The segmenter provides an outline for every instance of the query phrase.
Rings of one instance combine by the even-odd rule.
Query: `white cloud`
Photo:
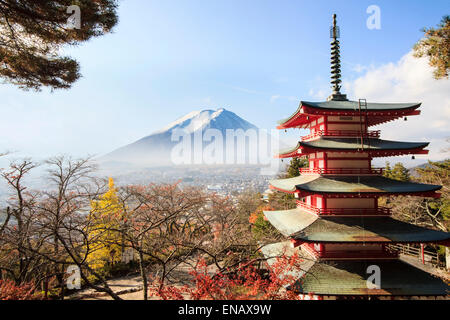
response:
[[[407,122],[399,120],[378,126],[373,129],[382,129],[382,139],[412,141],[431,141],[429,148],[430,152],[428,156],[419,156],[418,159],[440,160],[450,157],[449,144],[446,140],[450,135],[450,79],[435,80],[432,76],[432,69],[425,58],[414,58],[411,51],[395,63],[390,63],[377,67],[369,67],[365,74],[353,81],[344,83],[344,90],[353,101],[363,97],[372,102],[422,102],[420,109],[422,115],[409,117]],[[393,161],[401,160],[397,157]],[[409,166],[415,163],[408,162]]]
[[[309,99],[313,100],[314,101],[321,101],[326,100],[326,98],[330,95],[331,91],[330,90],[331,86],[328,78],[324,78],[320,76],[315,76],[315,77],[309,80],[308,83],[309,88],[310,88],[308,92]]]
[[[325,100],[329,95],[330,91],[329,89],[320,89],[316,90],[314,89],[310,89],[308,93],[311,97],[319,101]]]
[[[361,73],[367,70],[369,68],[360,64],[354,64],[356,65],[352,65],[351,70],[358,73]]]
[[[276,101],[276,100],[280,98],[280,95],[272,95],[270,99],[271,104],[272,103]]]

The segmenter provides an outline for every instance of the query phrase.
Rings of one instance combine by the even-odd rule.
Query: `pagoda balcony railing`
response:
[[[350,175],[354,174],[359,175],[382,175],[384,169],[382,168],[299,168],[300,174],[306,175],[311,174],[321,174],[325,175],[327,174],[331,175],[340,174]]]
[[[319,130],[312,133],[308,135],[302,137],[302,141],[310,140],[319,137],[323,136],[344,137],[359,137],[362,135],[363,137],[378,138],[380,137],[380,130],[370,131],[361,133],[361,131],[355,130]]]
[[[298,200],[297,203],[297,207],[318,215],[334,215],[353,216],[372,215],[383,216],[387,216],[391,215],[391,209],[386,207],[370,208],[319,208],[302,201]]]
[[[436,251],[423,250],[423,256],[421,251],[420,245],[409,244],[409,243],[405,244],[401,244],[397,243],[398,244],[392,244],[388,245],[388,249],[394,252],[401,254],[419,258],[422,260],[423,264],[429,263],[434,266],[440,268],[445,268],[445,262],[443,262],[439,259],[439,255]]]

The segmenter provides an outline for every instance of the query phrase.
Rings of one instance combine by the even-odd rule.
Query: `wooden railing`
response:
[[[313,139],[317,137],[323,136],[342,137],[359,137],[362,135],[363,137],[378,138],[380,137],[380,130],[364,132],[361,135],[361,131],[353,130],[319,130],[302,137],[302,141]]]
[[[328,169],[320,168],[299,168],[300,174],[306,175],[309,174],[328,174],[332,175],[337,174],[361,174],[380,175],[382,174],[384,169],[382,168],[326,168]]]
[[[353,216],[368,215],[387,216],[391,215],[391,209],[385,207],[371,208],[326,208],[328,209],[322,208],[318,208],[314,206],[310,205],[305,202],[298,200],[297,205],[298,207],[318,215],[342,215]]]
[[[442,263],[439,259],[438,253],[427,250],[423,250],[423,258],[422,256],[422,252],[421,248],[408,244],[389,244],[388,248],[398,253],[414,257],[421,261],[425,264],[429,264],[435,267],[441,268],[445,268],[445,264]]]

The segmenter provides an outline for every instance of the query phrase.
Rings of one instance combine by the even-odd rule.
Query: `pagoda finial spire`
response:
[[[333,24],[330,30],[330,38],[332,38],[331,45],[331,82],[333,91],[331,95],[329,96],[327,100],[343,101],[348,100],[345,94],[340,93],[341,83],[340,56],[340,50],[339,42],[338,38],[340,37],[340,31],[336,21],[336,14],[333,14]]]

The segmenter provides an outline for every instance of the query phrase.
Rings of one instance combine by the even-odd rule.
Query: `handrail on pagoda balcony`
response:
[[[391,209],[386,207],[370,208],[330,208],[324,209],[326,208],[320,208],[310,205],[305,202],[299,200],[297,203],[297,207],[301,208],[308,211],[318,215],[349,215],[353,216],[366,215],[380,215],[384,216],[391,215]]]
[[[352,130],[319,130],[312,133],[308,135],[302,137],[302,141],[310,140],[311,139],[322,136],[346,137],[356,137],[361,136],[361,132],[362,131]],[[362,134],[364,137],[379,138],[380,136],[380,130],[377,130],[373,131],[363,132]]]
[[[361,174],[380,175],[382,174],[384,169],[382,168],[325,168],[299,168],[300,174],[308,175],[306,174]]]

